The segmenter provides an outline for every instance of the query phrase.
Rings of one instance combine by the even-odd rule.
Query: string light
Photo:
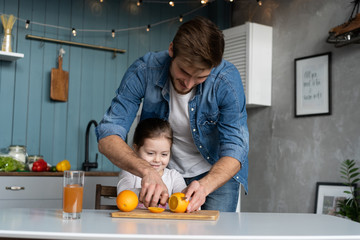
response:
[[[30,24],[30,20],[26,20],[25,28],[28,29]]]
[[[142,4],[142,0],[138,0],[137,2],[137,6],[140,6]]]
[[[112,38],[115,38],[115,30],[113,28],[112,32],[111,36],[112,34]]]
[[[262,1],[261,0],[257,0],[258,5],[261,6],[262,6]]]
[[[172,7],[174,7],[175,3],[174,5],[174,1],[169,1],[169,5]]]
[[[152,27],[164,24],[169,22],[178,21],[182,22],[184,17],[194,13],[195,12],[202,8],[208,6],[206,5],[202,5],[178,16],[166,19],[156,22],[152,23],[147,26],[141,26],[126,28],[115,29],[110,30],[104,29],[78,29],[48,24],[32,21],[31,22],[32,25],[36,25],[44,27],[53,28],[71,32],[75,38],[78,32],[84,32],[103,33],[107,33],[111,32],[113,34],[112,30],[114,30],[114,32],[121,32],[137,30],[146,29],[146,31],[150,31],[150,26]],[[19,22],[23,22],[26,28],[28,23],[30,27],[30,20],[28,20],[16,17],[16,18]],[[0,12],[0,15],[7,15],[7,14]],[[142,2],[142,0],[138,1]],[[209,0],[206,1],[209,2]]]

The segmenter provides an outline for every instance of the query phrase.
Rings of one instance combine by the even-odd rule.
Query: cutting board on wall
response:
[[[219,215],[219,211],[213,210],[201,210],[190,213],[174,213],[169,210],[165,210],[164,212],[160,213],[153,213],[146,209],[136,209],[130,212],[123,212],[119,211],[115,212],[112,212],[111,215],[114,218],[129,218],[162,219],[174,219],[181,220],[179,219],[194,220],[215,220],[217,219]]]
[[[63,71],[62,66],[62,61],[63,59],[60,55],[58,58],[58,68],[52,68],[51,73],[51,81],[50,94],[50,98],[55,101],[61,101],[66,102],[68,98],[68,91],[69,77],[69,73],[65,71]]]

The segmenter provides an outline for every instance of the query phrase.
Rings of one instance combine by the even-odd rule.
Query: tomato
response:
[[[34,172],[39,172],[46,171],[48,166],[47,167],[47,163],[42,159],[40,159],[38,160],[33,163],[32,170]]]

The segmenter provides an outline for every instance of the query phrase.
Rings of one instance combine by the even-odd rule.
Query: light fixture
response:
[[[100,3],[104,2],[102,1],[104,0],[100,0]]]
[[[150,27],[152,26],[148,25],[147,24],[147,28],[146,31],[149,32],[150,31]]]
[[[229,2],[233,2],[235,0],[229,0]]]
[[[174,5],[174,1],[169,1],[169,5],[172,7],[174,7],[175,3]]]
[[[256,0],[259,6],[262,6],[262,1],[260,0]]]
[[[76,34],[76,29],[74,28],[72,28],[72,33],[74,37],[75,37],[77,33]]]
[[[140,6],[142,4],[142,0],[138,0],[137,2],[137,6]]]
[[[201,0],[201,4],[205,5],[206,3],[207,5],[208,0]]]
[[[30,20],[26,20],[25,28],[28,29],[30,24]]]
[[[179,22],[183,22],[183,16],[181,14],[179,17]]]
[[[111,34],[113,39],[114,37],[115,39],[115,30],[113,29]]]

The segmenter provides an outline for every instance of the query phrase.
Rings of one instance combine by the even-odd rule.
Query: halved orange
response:
[[[164,208],[154,207],[148,207],[148,210],[151,212],[156,213],[160,213],[164,211],[165,209]]]
[[[168,201],[170,210],[173,212],[178,213],[184,213],[186,210],[189,203],[189,201],[187,200],[185,200],[185,195],[186,194],[178,192],[180,193],[176,193],[172,194]]]

